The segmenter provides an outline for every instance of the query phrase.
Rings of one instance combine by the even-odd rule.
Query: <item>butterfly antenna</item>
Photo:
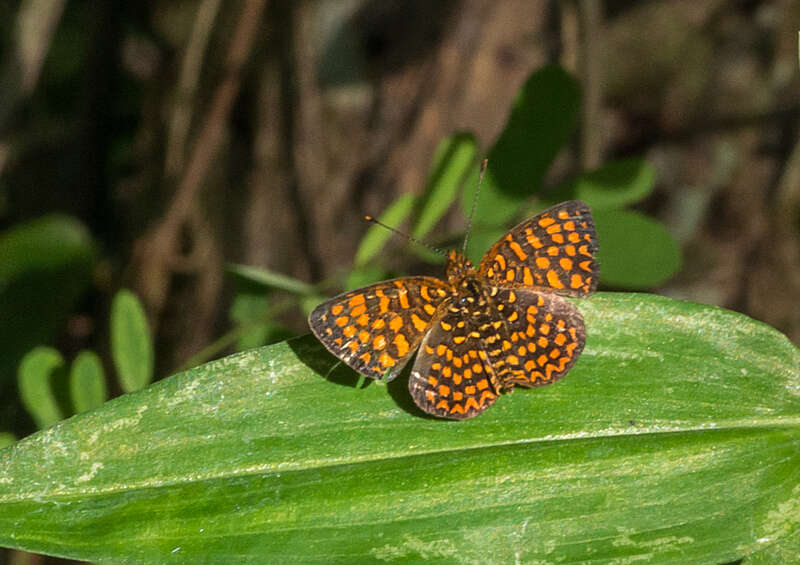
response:
[[[426,248],[436,253],[446,257],[447,253],[442,249],[432,246],[413,237],[392,227],[387,225],[371,216],[368,215],[363,218],[368,222],[378,225],[392,232],[393,233],[402,237],[408,241],[419,246]]]
[[[481,186],[488,163],[488,159],[484,159],[481,164],[478,182],[468,221],[464,240],[461,253],[466,254],[467,247],[473,219],[477,204]]]

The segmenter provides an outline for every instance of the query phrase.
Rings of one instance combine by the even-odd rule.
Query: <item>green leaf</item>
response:
[[[356,254],[354,262],[357,268],[370,262],[383,248],[388,240],[395,235],[384,227],[377,225],[372,225],[363,237]],[[413,194],[407,193],[400,196],[392,202],[378,219],[385,224],[393,228],[397,227],[409,216],[416,202],[416,198]]]
[[[583,174],[559,186],[552,191],[548,191],[542,202],[547,206],[573,199],[582,200],[588,203],[594,212],[623,207],[637,202],[649,195],[655,184],[655,170],[649,163],[640,159],[625,159],[608,163],[595,170]]]
[[[532,74],[521,89],[504,130],[488,155],[489,163],[480,193],[476,222],[495,225],[507,222],[517,213],[522,202],[540,190],[543,178],[556,156],[566,144],[576,127],[580,106],[580,87],[577,81],[559,66],[546,66]],[[462,209],[468,215],[474,196],[474,184],[467,180],[463,194]],[[477,166],[473,177],[477,178]]]
[[[317,294],[305,296],[300,299],[300,308],[303,313],[308,316],[314,308],[323,302],[327,297]]]
[[[13,380],[21,358],[35,346],[52,341],[54,334],[72,311],[76,302],[89,288],[95,257],[94,246],[87,228],[74,218],[60,215],[50,215],[17,225],[0,234],[0,337],[0,387]],[[0,394],[6,391],[0,388]]]
[[[348,272],[343,285],[343,290],[347,291],[366,286],[373,283],[391,278],[391,276],[386,269],[374,264],[366,264],[353,268]],[[321,298],[320,302],[325,300]]]
[[[494,169],[490,160],[479,190],[477,189],[481,167],[477,164],[468,175],[466,179],[462,184],[462,211],[467,218],[471,211],[472,203],[477,193],[478,202],[472,224],[479,226],[490,226],[507,225],[516,216],[526,199],[501,191],[495,178]]]
[[[433,227],[449,209],[457,197],[458,189],[467,173],[474,167],[477,151],[476,141],[473,135],[461,133],[446,137],[438,146],[434,155],[432,170],[424,193],[419,204],[420,212],[412,232],[412,238],[423,239]]]
[[[113,300],[111,312],[111,341],[112,355],[122,389],[127,392],[138,390],[146,386],[153,378],[154,356],[152,338],[144,310],[138,298],[130,291],[123,289],[118,292]]]
[[[724,563],[794,536],[800,524],[800,350],[774,329],[730,311],[648,295],[601,293],[577,302],[589,329],[586,349],[570,374],[554,385],[507,394],[482,416],[462,422],[423,418],[411,402],[404,379],[355,389],[358,378],[309,336],[227,357],[169,378],[27,438],[0,453],[0,541],[1,545],[84,560],[147,563],[377,562],[386,560],[485,563],[577,562]]]
[[[10,282],[32,271],[40,272],[60,269],[66,264],[85,259],[92,254],[92,246],[90,238],[83,224],[71,217],[60,215],[48,215],[13,227],[0,235],[0,291],[4,290]]]
[[[262,288],[284,290],[295,294],[306,295],[315,293],[316,290],[314,286],[289,276],[263,268],[237,264],[231,264],[226,267],[226,271],[236,276],[240,281],[252,284]]]
[[[231,321],[241,328],[236,341],[236,350],[242,350],[264,345],[268,337],[272,306],[267,296],[263,294],[239,291],[234,298],[229,313]]]
[[[64,359],[58,351],[49,347],[40,346],[32,350],[23,357],[18,372],[19,393],[23,404],[33,419],[39,429],[47,428],[64,418],[64,413],[59,405],[54,378],[56,371],[64,368]]]
[[[230,309],[230,319],[238,325],[230,337],[235,337],[237,351],[276,342],[297,335],[274,320],[282,308],[273,304],[268,297],[262,293],[255,293],[239,290],[236,295]],[[210,356],[203,361],[214,357]],[[223,342],[228,342],[227,338]]]
[[[9,445],[10,445],[16,441],[16,437],[12,434],[8,432],[0,432],[0,449]]]
[[[100,359],[97,354],[92,351],[84,350],[79,353],[73,361],[70,373],[70,395],[75,413],[79,413],[90,410],[104,403],[108,397],[105,373]]]
[[[597,232],[599,250],[600,278],[601,283],[613,287],[631,289],[646,289],[666,281],[680,269],[680,250],[675,240],[660,223],[637,212],[613,210],[601,210],[593,213]]]

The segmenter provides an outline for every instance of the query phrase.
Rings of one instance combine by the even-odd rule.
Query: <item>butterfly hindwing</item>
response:
[[[490,310],[493,314],[493,324],[498,328],[496,336],[486,336],[488,357],[495,373],[505,389],[509,390],[515,385],[527,387],[547,385],[564,376],[574,364],[581,352],[585,341],[585,328],[582,316],[574,305],[564,298],[551,293],[541,293],[521,288],[513,289],[493,287],[490,292],[494,305]]]
[[[439,417],[451,419],[464,419],[478,415],[494,403],[497,398],[497,381],[487,361],[488,357],[480,337],[475,337],[476,328],[457,313],[449,312],[436,322],[422,343],[409,379],[409,390],[416,404],[427,413]]]

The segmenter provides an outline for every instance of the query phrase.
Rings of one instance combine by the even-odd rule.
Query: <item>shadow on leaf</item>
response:
[[[286,341],[288,345],[296,355],[298,359],[315,373],[332,383],[353,388],[364,388],[370,384],[370,379],[366,379],[366,383],[360,384],[363,379],[358,373],[334,356],[311,333]]]
[[[333,355],[311,334],[291,339],[286,342],[300,361],[327,381],[335,384],[355,388],[366,388],[374,383],[373,379],[365,378]],[[414,402],[408,390],[408,384],[410,373],[414,363],[413,358],[403,369],[398,376],[390,381],[382,381],[380,384],[385,386],[388,393],[397,406],[404,411],[414,416],[427,419],[435,419],[420,409]]]
[[[416,354],[403,369],[397,377],[390,382],[386,382],[386,387],[390,396],[399,408],[413,416],[433,420],[438,420],[420,409],[413,400],[409,391],[408,386],[411,370],[414,364],[416,358]]]

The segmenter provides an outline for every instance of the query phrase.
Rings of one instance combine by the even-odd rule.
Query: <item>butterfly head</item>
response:
[[[475,269],[471,261],[463,254],[455,250],[451,250],[448,254],[446,269],[446,273],[448,281],[452,286],[457,287],[464,278],[475,273]]]

